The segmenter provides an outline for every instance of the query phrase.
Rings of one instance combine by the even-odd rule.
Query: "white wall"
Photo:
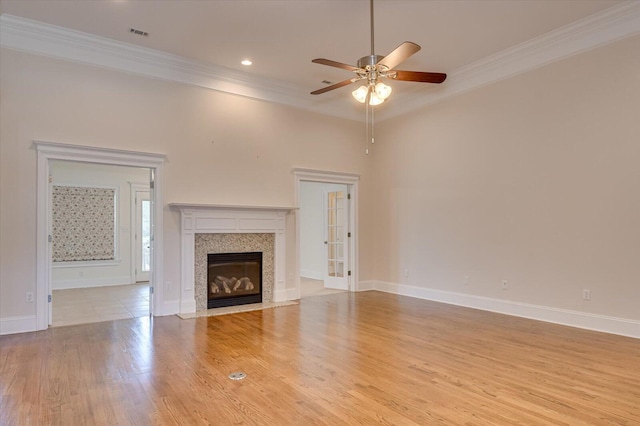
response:
[[[506,80],[377,125],[376,145],[368,158],[362,154],[362,124],[208,90],[2,49],[0,53],[0,325],[9,320],[28,320],[35,315],[35,304],[25,302],[25,291],[35,291],[35,210],[36,156],[33,139],[167,154],[164,195],[165,202],[293,206],[294,190],[293,167],[360,174],[360,278],[382,289],[489,306],[507,307],[520,315],[542,307],[548,313],[589,317],[599,324],[611,317],[640,337],[640,245],[640,190],[640,119],[640,37],[636,36]],[[165,206],[164,239],[164,292],[168,302],[179,298],[179,214]],[[287,219],[287,288],[293,287],[296,212]],[[582,301],[582,289],[591,289],[592,301]],[[501,290],[500,280],[509,279],[509,290]]]
[[[135,231],[131,222],[131,209],[136,207],[131,205],[131,188],[130,183],[149,184],[149,170],[141,168],[112,166],[64,161],[52,161],[50,167],[53,185],[111,187],[116,188],[117,224],[116,236],[117,252],[116,265],[86,267],[87,262],[74,262],[74,266],[60,266],[53,262],[52,279],[53,290],[62,289],[129,284],[135,283],[135,278],[131,273],[133,261],[131,250],[131,243]]]
[[[35,314],[35,303],[26,303],[25,292],[35,291],[36,155],[32,140],[38,140],[167,154],[164,170],[164,202],[177,202],[240,205],[294,206],[294,167],[359,174],[362,179],[362,204],[366,205],[367,159],[362,153],[361,124],[233,95],[10,50],[3,48],[0,52],[0,262],[0,318],[9,321],[29,321]],[[165,303],[179,300],[180,272],[180,250],[179,213],[167,206],[164,210],[164,283]],[[295,261],[295,212],[287,219],[287,288],[294,288],[297,268]],[[363,277],[367,277],[367,236],[363,235],[360,263]]]
[[[300,183],[299,202],[300,238],[300,270],[301,276],[320,280],[324,279],[326,254],[325,253],[326,247],[324,243],[325,239],[325,225],[324,221],[325,197],[327,192],[338,191],[347,191],[347,185],[337,184],[327,184],[316,182],[303,182]]]
[[[376,225],[368,230],[375,233],[374,274],[382,288],[533,316],[536,309],[544,315],[598,322],[601,326],[614,316],[627,333],[640,336],[640,37],[636,36],[550,65],[474,91],[414,113],[382,123],[378,130],[373,158],[375,171],[376,208],[372,211]],[[583,300],[583,289],[591,289],[591,301]],[[508,279],[509,290],[501,290],[502,279]]]

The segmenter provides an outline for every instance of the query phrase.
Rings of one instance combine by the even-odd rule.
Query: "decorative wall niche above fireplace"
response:
[[[262,302],[262,252],[250,252],[248,253],[208,253],[207,258],[207,309]]]

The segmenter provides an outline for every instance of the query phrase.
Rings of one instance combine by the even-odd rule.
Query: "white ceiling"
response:
[[[320,57],[355,65],[357,59],[370,53],[369,4],[367,0],[91,0],[0,0],[2,14],[29,19],[164,52],[232,72],[248,81],[255,80],[296,94],[315,109],[349,116],[354,112],[362,113],[362,107],[350,98],[351,86],[316,96],[308,95],[310,91],[323,87],[323,80],[338,82],[353,76],[347,71],[310,63],[312,59]],[[412,41],[422,46],[422,50],[397,68],[410,70],[444,72],[450,76],[443,86],[455,84],[456,72],[467,69],[485,58],[567,26],[610,8],[618,7],[624,2],[613,0],[375,0],[375,36],[376,54],[384,55],[404,41]],[[391,109],[416,96],[429,96],[432,92],[445,89],[422,83],[392,82],[394,93],[384,108]],[[131,34],[130,27],[149,32],[148,38]],[[248,57],[255,63],[250,67],[244,67],[239,62]]]

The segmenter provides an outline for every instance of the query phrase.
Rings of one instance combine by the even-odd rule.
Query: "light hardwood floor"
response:
[[[53,312],[52,319],[52,327],[63,326],[141,317],[149,315],[149,282],[127,285],[57,290],[53,290],[52,305]]]
[[[344,293],[306,298],[297,305],[232,315],[182,320],[174,316],[151,319],[134,319],[49,329],[41,332],[0,337],[0,425],[99,425],[196,424],[227,425],[435,425],[640,425],[640,340],[588,331],[371,291],[356,294]],[[228,379],[229,372],[244,371],[249,376],[240,382]]]

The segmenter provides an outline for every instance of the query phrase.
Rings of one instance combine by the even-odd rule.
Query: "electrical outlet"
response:
[[[409,270],[410,269],[406,268],[404,270],[404,277],[407,278],[409,277]]]
[[[583,289],[583,300],[588,301],[592,300],[591,299],[591,294],[589,289]]]
[[[26,292],[26,302],[28,303],[32,303],[34,300],[34,293],[32,292]]]
[[[464,278],[464,285],[467,285],[467,287],[470,283],[470,279],[469,275],[465,275]]]
[[[502,288],[503,290],[507,290],[508,288],[508,280],[502,280]]]

